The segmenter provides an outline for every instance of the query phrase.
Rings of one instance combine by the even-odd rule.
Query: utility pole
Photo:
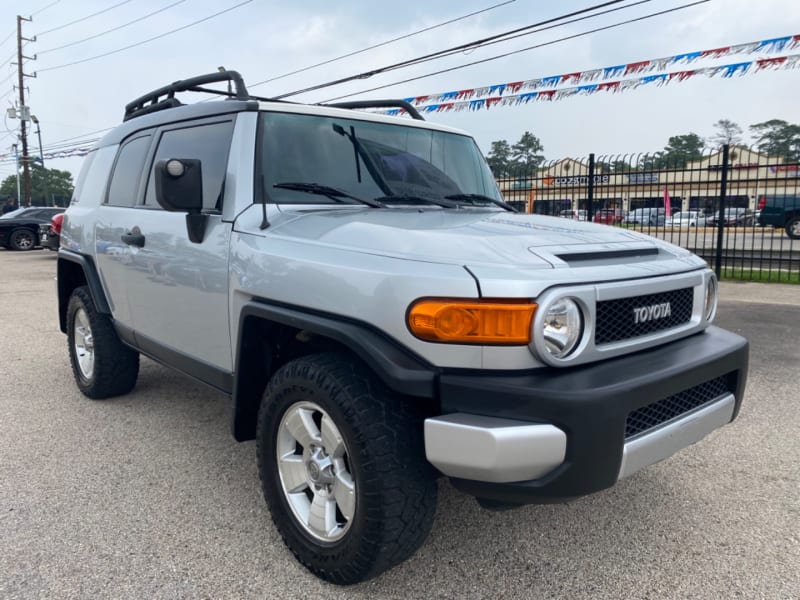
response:
[[[33,18],[27,18],[17,15],[17,58],[20,111],[20,122],[22,150],[23,181],[24,197],[24,206],[30,206],[31,200],[31,186],[26,126],[26,122],[30,118],[29,109],[25,104],[25,95],[24,78],[34,76],[25,74],[23,70],[23,59],[30,59],[29,57],[25,57],[22,52],[22,41],[35,41],[35,39],[22,38],[22,22],[25,21],[31,22]],[[20,206],[23,206],[23,202],[20,198]]]

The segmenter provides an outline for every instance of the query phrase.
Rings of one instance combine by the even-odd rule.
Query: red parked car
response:
[[[622,222],[626,214],[624,210],[620,209],[600,209],[594,216],[593,222],[611,225],[618,224]]]
[[[52,217],[50,223],[44,223],[40,225],[39,234],[39,240],[42,247],[50,250],[57,251],[60,245],[60,236],[64,215],[64,213],[58,213]]]

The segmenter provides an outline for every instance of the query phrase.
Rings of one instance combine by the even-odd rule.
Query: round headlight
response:
[[[714,317],[717,305],[718,294],[717,292],[718,288],[717,283],[716,276],[712,274],[709,278],[706,284],[704,314],[706,321],[711,321]]]
[[[562,298],[550,305],[545,315],[543,332],[546,350],[555,358],[563,358],[569,355],[575,348],[581,339],[583,325],[581,312],[576,302],[569,298]]]

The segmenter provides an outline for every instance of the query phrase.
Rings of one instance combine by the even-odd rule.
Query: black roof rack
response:
[[[341,108],[354,109],[365,108],[401,108],[407,112],[414,120],[425,120],[415,107],[406,100],[373,100],[351,101],[320,105]]]
[[[126,105],[123,121],[154,112],[183,105],[175,96],[176,93],[186,91],[210,93],[232,97],[241,100],[247,100],[252,98],[248,93],[242,77],[238,72],[226,70],[177,81],[171,84],[155,90],[136,99]],[[200,86],[211,83],[221,82],[223,81],[232,82],[235,86],[235,93],[209,89]]]
[[[177,81],[150,92],[134,100],[126,105],[123,122],[140,116],[184,105],[174,95],[179,92],[197,92],[210,93],[240,100],[258,100],[283,102],[279,100],[250,95],[241,76],[237,71],[224,70]],[[372,108],[399,108],[405,110],[414,120],[425,120],[415,107],[406,100],[397,100],[373,100],[351,101],[319,105],[349,109]],[[230,83],[227,91],[204,88],[204,84],[227,82],[234,83],[235,92],[230,89]]]

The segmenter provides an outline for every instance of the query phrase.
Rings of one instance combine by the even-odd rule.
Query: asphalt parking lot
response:
[[[609,491],[561,505],[532,506],[504,513],[486,512],[442,481],[436,522],[429,540],[413,558],[375,580],[344,589],[321,582],[300,567],[278,537],[260,493],[253,442],[237,444],[229,434],[229,399],[145,359],[136,389],[128,396],[101,402],[86,400],[73,384],[64,337],[58,330],[54,287],[55,255],[46,251],[0,252],[0,598],[638,598],[800,598],[800,286],[723,284],[718,323],[751,339],[751,368],[745,404],[738,420],[691,448],[628,479]]]

